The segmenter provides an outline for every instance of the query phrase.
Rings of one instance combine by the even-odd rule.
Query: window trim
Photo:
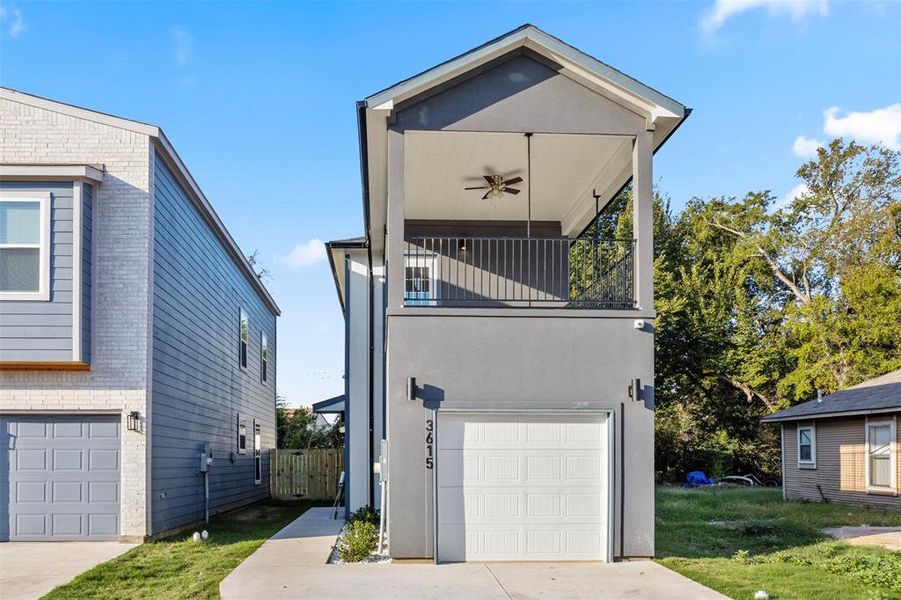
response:
[[[0,191],[0,202],[38,202],[39,206],[40,236],[38,245],[39,253],[39,266],[38,281],[39,287],[37,291],[0,291],[0,300],[21,301],[50,301],[50,284],[51,240],[51,196],[50,192],[10,191]],[[35,244],[0,244],[0,248],[34,248]]]
[[[816,469],[817,456],[816,453],[816,422],[811,422],[807,424],[798,424],[796,431],[796,441],[797,459],[798,467],[804,469]],[[801,459],[801,430],[810,430],[811,459],[807,461]]]
[[[865,419],[865,444],[864,448],[865,454],[865,478],[866,490],[868,494],[888,494],[897,496],[898,485],[897,478],[897,456],[898,452],[896,418],[893,416],[889,418],[883,418]],[[872,485],[870,477],[870,460],[871,456],[870,447],[870,427],[888,425],[890,434],[889,450],[891,483],[889,487]]]
[[[247,436],[246,419],[242,414],[238,413],[236,423],[236,446],[237,454],[241,455],[246,454],[246,440]],[[241,439],[242,437],[241,432],[242,424],[244,428],[244,444],[242,448]]]
[[[261,457],[262,445],[261,424],[255,419],[253,419],[254,469],[254,485],[261,485],[262,481],[262,461]]]
[[[268,379],[269,356],[268,335],[263,331],[261,331],[260,338],[260,377],[261,383],[267,383]]]
[[[239,368],[244,371],[247,371],[249,362],[249,349],[250,329],[249,318],[247,312],[243,308],[239,308],[239,329],[238,360]],[[244,326],[246,322],[246,340],[244,336]]]

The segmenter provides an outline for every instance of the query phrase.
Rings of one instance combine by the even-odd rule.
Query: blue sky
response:
[[[738,195],[766,188],[783,197],[797,185],[793,172],[818,143],[839,135],[898,147],[901,130],[901,3],[821,0],[706,0],[697,2],[455,3],[162,3],[0,2],[0,85],[161,126],[244,251],[257,250],[273,276],[267,284],[283,309],[278,338],[279,389],[291,405],[308,404],[343,391],[343,323],[327,263],[317,241],[360,235],[362,226],[355,101],[528,21],[695,109],[693,115],[657,156],[654,179],[678,209],[692,196]]]

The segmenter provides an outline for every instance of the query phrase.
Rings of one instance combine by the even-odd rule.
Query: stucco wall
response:
[[[134,410],[147,414],[150,264],[152,250],[150,237],[152,180],[150,171],[153,149],[148,136],[0,98],[0,163],[70,163],[106,165],[103,184],[94,187],[92,214],[93,232],[93,320],[91,370],[87,372],[0,372],[0,411],[112,411],[125,413]],[[122,430],[121,535],[142,537],[147,531],[147,433]]]
[[[798,466],[797,431],[798,423],[790,422],[783,425],[783,445],[784,459],[783,472],[785,497],[789,500],[822,501],[824,496],[829,502],[886,508],[901,509],[901,497],[881,494],[867,493],[866,478],[865,417],[818,419],[814,422],[816,429],[816,468]],[[896,481],[901,482],[901,454],[896,459]],[[901,446],[901,435],[899,433],[896,454]],[[822,496],[816,486],[820,485]]]
[[[497,311],[470,310],[465,316],[437,315],[442,309],[388,309],[388,425],[390,480],[388,523],[391,555],[398,558],[431,557],[433,545],[432,484],[431,472],[425,468],[425,423],[433,408],[582,409],[612,409],[615,414],[615,493],[614,556],[642,557],[654,555],[653,342],[652,328],[648,320],[643,331],[634,329],[634,314],[624,312],[620,317],[590,318],[587,311],[536,311],[508,309],[506,316],[497,316]],[[643,401],[632,401],[626,393],[631,377],[643,381]],[[415,376],[420,398],[412,402],[406,398],[406,378]]]

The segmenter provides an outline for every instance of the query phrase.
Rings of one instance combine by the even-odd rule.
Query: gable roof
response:
[[[767,416],[761,419],[762,422],[775,422],[811,419],[849,415],[862,415],[889,412],[901,411],[901,369],[897,370],[823,397],[820,401],[814,400],[799,404]]]
[[[366,107],[375,109],[392,107],[396,104],[487,62],[521,47],[530,49],[599,84],[610,93],[628,102],[648,108],[662,116],[684,117],[685,106],[671,98],[531,24],[526,23],[479,46],[373,94],[364,100]]]
[[[182,184],[186,192],[241,271],[267,307],[272,313],[278,316],[281,312],[274,299],[262,283],[248,260],[232,237],[193,177],[163,132],[158,126],[124,118],[44,98],[8,88],[0,87],[0,98],[14,102],[146,135],[152,140],[156,149],[160,152]]]
[[[450,86],[509,56],[528,52],[563,75],[645,119],[646,129],[653,132],[653,152],[657,151],[692,113],[690,108],[534,26],[527,23],[453,58],[373,94],[357,103],[358,133],[360,149],[364,232],[375,252],[382,252],[384,239],[381,234],[386,224],[387,170],[387,136],[386,119],[393,111],[446,85]],[[602,199],[601,208],[632,180],[630,171],[622,177]]]

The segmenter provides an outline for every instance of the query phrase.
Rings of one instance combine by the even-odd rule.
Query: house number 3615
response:
[[[425,429],[425,467],[430,470],[433,469],[434,464],[433,449],[433,420],[427,418]]]

